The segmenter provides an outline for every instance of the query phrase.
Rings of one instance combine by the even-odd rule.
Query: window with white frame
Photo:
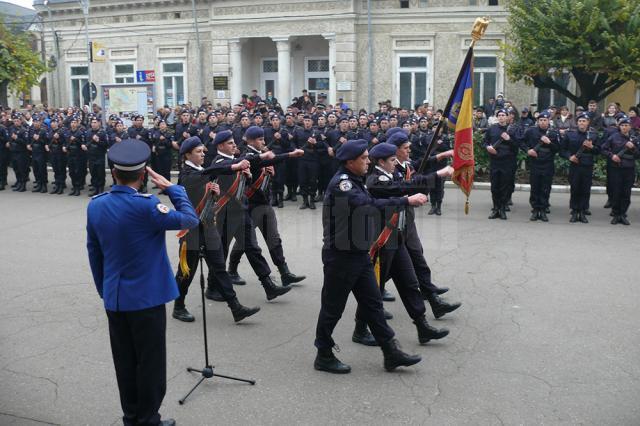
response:
[[[566,105],[567,101],[567,97],[563,94],[555,90],[546,88],[537,88],[537,104],[538,110],[545,109],[552,105],[559,107]],[[570,75],[568,72],[564,72],[557,76],[553,76],[554,81],[562,87],[566,89],[570,82]]]
[[[168,61],[162,63],[162,77],[163,89],[162,89],[164,104],[168,105],[172,107],[186,103],[185,76],[185,64],[181,61]]]
[[[429,99],[428,75],[429,55],[402,54],[398,56],[397,79],[397,87],[398,103],[401,108],[413,109],[417,104],[421,104],[425,100]]]
[[[87,105],[91,102],[89,100],[84,98],[82,91],[84,85],[88,83],[88,66],[84,65],[79,65],[77,66],[70,66],[70,72],[71,98],[70,100],[72,105],[79,107],[83,105]]]
[[[311,100],[315,102],[319,93],[326,92],[329,90],[330,79],[329,74],[329,59],[324,57],[320,58],[305,58],[305,76],[306,86]]]
[[[115,83],[135,83],[135,67],[133,63],[114,63],[113,66],[113,74]]]
[[[474,105],[486,105],[491,97],[495,98],[497,90],[497,56],[476,56],[474,59],[474,84],[473,88],[474,98]]]

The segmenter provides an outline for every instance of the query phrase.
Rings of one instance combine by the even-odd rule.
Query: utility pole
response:
[[[203,66],[201,49],[199,28],[198,25],[198,20],[196,8],[196,0],[192,0],[192,12],[194,23],[196,35],[197,51],[197,57],[199,73],[198,85],[199,89],[200,103],[204,94],[203,83],[204,79],[203,72]]]
[[[82,6],[83,10],[85,25],[85,34],[87,50],[87,74],[88,80],[87,84],[88,90],[88,105],[91,110],[92,104],[92,100],[91,98],[92,92],[91,65],[91,47],[89,39],[89,27],[88,29],[89,22],[88,18],[89,10],[89,0],[79,0]]]

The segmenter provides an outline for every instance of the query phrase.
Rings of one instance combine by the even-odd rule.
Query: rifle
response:
[[[587,132],[586,140],[589,140],[594,141],[594,139],[598,136],[593,128],[589,128]],[[584,154],[585,148],[583,143],[575,154],[576,158],[580,159],[583,154]]]
[[[557,138],[557,132],[554,130],[550,128],[549,127],[545,133],[545,134],[550,140],[556,138]],[[543,144],[544,143],[540,140],[533,149],[536,153],[539,153],[539,151]]]

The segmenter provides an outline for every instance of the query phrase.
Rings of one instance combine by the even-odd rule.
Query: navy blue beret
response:
[[[124,171],[134,171],[142,169],[145,165],[150,156],[151,151],[148,145],[144,142],[134,139],[127,139],[113,145],[108,152],[108,157],[116,169]]]
[[[386,131],[386,135],[388,139],[390,137],[394,134],[399,132],[403,132],[404,134],[404,130],[400,127],[392,127],[394,128],[390,128]]]
[[[583,119],[589,120],[590,122],[590,117],[588,113],[586,112],[582,112],[577,115],[576,120]]]
[[[190,152],[195,148],[203,144],[198,136],[192,136],[183,141],[181,145],[180,146],[179,155],[183,155]]]
[[[367,149],[368,144],[365,140],[359,139],[354,140],[350,140],[343,144],[336,154],[337,159],[342,162],[355,159],[364,153]]]
[[[548,119],[550,118],[550,114],[548,110],[544,110],[546,111],[542,111],[539,115],[538,118],[544,118]]]
[[[246,131],[244,135],[247,139],[254,140],[259,138],[264,137],[264,131],[261,127],[255,126],[250,126]]]
[[[380,143],[374,146],[369,152],[370,157],[376,159],[385,159],[396,154],[397,147],[390,143]]]
[[[215,146],[221,143],[228,141],[228,140],[233,138],[233,133],[229,130],[223,130],[225,131],[218,132],[213,142],[214,147]]]
[[[409,141],[406,132],[402,131],[400,132],[396,132],[394,133],[390,136],[388,136],[386,142],[395,145],[396,147],[400,147],[401,146]]]
[[[506,109],[500,109],[496,111],[496,116],[501,113],[506,115],[510,115],[509,114]]]
[[[624,116],[620,118],[619,118],[617,122],[618,125],[627,124],[631,124],[631,121],[629,117],[625,116]]]
[[[383,121],[388,121],[388,117],[385,115],[383,115],[378,118],[378,122],[381,123]]]
[[[349,119],[349,117],[342,115],[344,116],[340,116],[337,121],[338,121],[338,123],[342,122],[343,121],[348,121]]]

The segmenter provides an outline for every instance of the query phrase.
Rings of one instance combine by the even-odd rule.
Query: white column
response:
[[[329,50],[329,86],[328,101],[331,105],[335,105],[336,101],[336,80],[335,75],[336,53],[336,36],[333,32],[332,34],[323,34],[323,37],[328,40]]]
[[[242,93],[242,41],[238,38],[233,38],[228,40],[229,50],[230,76],[231,81],[230,86],[230,103],[233,105],[240,102]]]
[[[278,100],[284,110],[291,102],[291,95],[290,91],[291,85],[291,75],[290,71],[291,67],[290,46],[289,36],[284,36],[282,37],[272,37],[272,39],[276,44],[278,56],[278,84],[277,93],[274,95]]]

